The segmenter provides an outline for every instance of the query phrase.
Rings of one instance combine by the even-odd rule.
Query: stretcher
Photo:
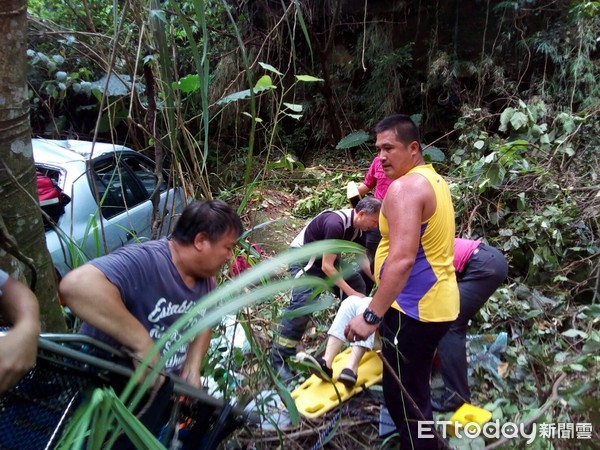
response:
[[[72,334],[42,334],[39,340],[37,363],[33,369],[22,378],[18,385],[0,397],[0,450],[42,450],[54,448],[71,417],[79,404],[87,398],[86,394],[97,387],[110,386],[117,392],[124,387],[133,374],[128,355],[124,352],[84,335]],[[155,419],[164,421],[164,427],[176,416],[176,424],[185,424],[185,429],[178,429],[176,433],[163,433],[171,439],[178,439],[178,443],[162,442],[168,448],[213,450],[236,429],[246,423],[258,423],[254,415],[189,385],[177,377],[169,376],[168,385],[164,383],[166,395],[161,404],[161,415]]]
[[[356,386],[349,390],[337,378],[342,369],[346,366],[352,349],[348,348],[336,356],[332,362],[333,376],[333,381],[325,381],[313,374],[308,379],[292,392],[292,397],[300,414],[311,419],[319,417],[374,384],[381,382],[383,373],[383,363],[375,351],[365,352],[358,367]]]

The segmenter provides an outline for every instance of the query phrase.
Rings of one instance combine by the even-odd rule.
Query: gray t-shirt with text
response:
[[[108,255],[95,259],[89,263],[104,273],[110,282],[117,287],[127,310],[140,321],[148,331],[153,340],[158,340],[163,334],[177,319],[188,311],[202,297],[215,288],[215,277],[198,279],[194,288],[189,288],[182,279],[172,260],[167,238],[125,246]],[[169,360],[165,366],[168,371],[179,374],[187,353],[187,345],[179,349]],[[81,333],[91,336],[116,347],[120,346],[112,337],[84,322]],[[164,346],[163,353],[180,337],[180,333],[175,333]]]

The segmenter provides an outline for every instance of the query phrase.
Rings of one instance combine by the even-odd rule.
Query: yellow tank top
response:
[[[454,212],[449,188],[446,182],[433,168],[431,164],[414,167],[407,173],[417,173],[426,178],[434,189],[436,200],[436,210],[429,220],[421,224],[420,241],[415,263],[404,288],[392,306],[415,319],[424,322],[438,322],[451,321],[457,319],[459,308],[459,294],[453,264],[453,249],[455,229]],[[375,256],[375,273],[377,284],[385,275],[385,261],[389,252],[389,226],[383,210],[380,214],[379,225],[382,237]]]

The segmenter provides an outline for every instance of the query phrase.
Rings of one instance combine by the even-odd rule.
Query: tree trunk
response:
[[[32,153],[26,68],[27,32],[27,0],[6,0],[0,2],[0,57],[0,267],[14,277],[30,285],[35,284],[33,288],[40,303],[40,313],[43,331],[63,332],[66,328],[57,293],[55,272],[46,245],[43,223],[37,198],[37,186]]]

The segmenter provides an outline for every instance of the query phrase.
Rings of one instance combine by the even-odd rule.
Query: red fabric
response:
[[[50,177],[44,175],[37,171],[37,181],[38,195],[40,203],[52,204],[53,203],[62,203],[62,198],[61,191]]]
[[[236,276],[253,266],[248,262],[248,258],[253,256],[240,255],[235,258],[233,264],[232,262],[231,268],[233,275]],[[256,244],[252,244],[252,248],[257,251],[259,255],[264,254],[260,246]]]

